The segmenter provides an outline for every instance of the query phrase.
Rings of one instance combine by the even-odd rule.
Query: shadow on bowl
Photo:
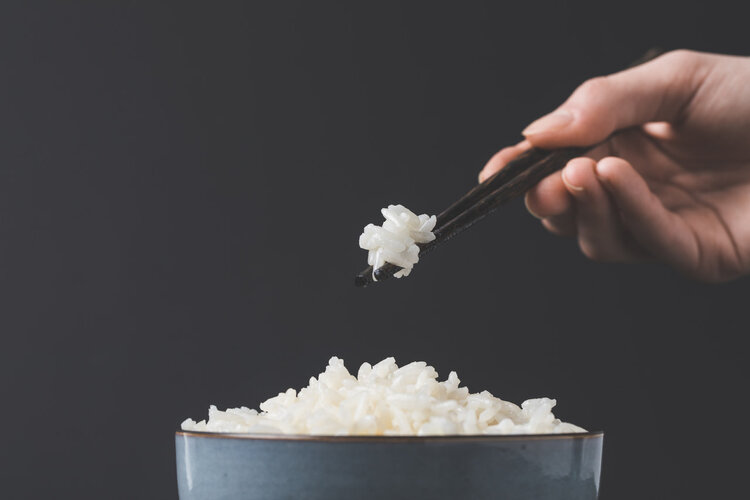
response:
[[[595,500],[598,494],[603,440],[603,432],[546,435],[413,437],[409,436],[315,436],[228,434],[178,431],[175,436],[179,495],[181,500],[232,499],[349,499],[364,500],[385,499],[474,500],[491,499],[518,500]]]

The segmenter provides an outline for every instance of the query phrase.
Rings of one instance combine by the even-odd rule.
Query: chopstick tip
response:
[[[369,283],[369,281],[365,276],[361,275],[356,275],[354,279],[354,283],[355,287],[366,287]]]

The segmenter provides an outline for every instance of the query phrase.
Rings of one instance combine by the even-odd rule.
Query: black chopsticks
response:
[[[589,148],[574,147],[554,150],[545,150],[533,148],[521,154],[492,176],[476,186],[466,194],[438,215],[436,227],[433,231],[435,239],[429,243],[419,244],[420,256],[481,220],[503,204],[522,195],[546,176],[563,167],[570,160],[585,153]],[[355,286],[364,286],[389,278],[401,268],[388,262],[373,272],[372,265],[355,276]]]
[[[584,154],[595,146],[573,147],[550,150],[532,148],[519,155],[491,177],[476,186],[437,216],[437,222],[434,231],[435,239],[429,243],[419,244],[420,256],[481,220],[500,206],[522,195],[549,174],[561,169],[572,159]],[[361,287],[390,278],[402,268],[391,263],[387,263],[373,271],[372,265],[355,276],[355,285]],[[629,67],[636,66],[655,58],[663,53],[662,49],[655,48],[648,51]]]

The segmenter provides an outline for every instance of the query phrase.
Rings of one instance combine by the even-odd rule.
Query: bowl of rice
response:
[[[544,500],[548,499],[593,500],[598,496],[603,437],[602,432],[590,432],[554,417],[555,400],[546,398],[530,399],[519,406],[496,397],[488,392],[470,393],[453,371],[441,382],[435,369],[421,361],[399,367],[393,357],[374,364],[364,363],[355,375],[349,372],[341,359],[333,357],[323,373],[310,379],[308,386],[298,391],[290,389],[260,404],[260,411],[242,407],[223,411],[211,405],[206,421],[185,420],[175,437],[179,497],[184,500],[215,498],[248,499],[380,499],[387,498]]]

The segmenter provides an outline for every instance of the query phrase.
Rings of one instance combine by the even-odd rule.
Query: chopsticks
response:
[[[533,148],[521,154],[492,176],[476,186],[437,216],[437,224],[433,232],[436,238],[429,243],[419,244],[420,256],[468,228],[494,211],[500,206],[522,195],[546,176],[560,169],[570,160],[585,153],[590,148],[575,147],[553,150],[545,150]],[[364,286],[390,278],[401,268],[393,264],[387,263],[376,270],[374,280],[372,265],[355,276],[355,286]]]
[[[503,168],[492,176],[476,186],[438,215],[434,231],[435,239],[429,243],[419,244],[420,256],[468,228],[491,213],[505,203],[521,196],[548,175],[563,168],[571,159],[583,155],[597,145],[582,147],[571,147],[552,150],[532,148],[516,157]],[[391,263],[387,263],[375,270],[370,266],[355,276],[355,286],[364,287],[376,281],[381,281],[389,278],[401,268]],[[636,66],[654,58],[662,53],[662,49],[651,49],[630,66]]]

